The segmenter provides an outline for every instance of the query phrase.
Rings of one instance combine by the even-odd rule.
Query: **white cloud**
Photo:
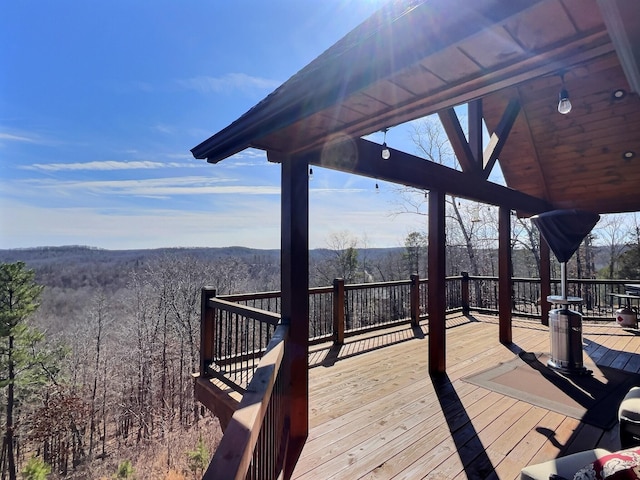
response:
[[[22,142],[23,143],[36,143],[39,141],[35,138],[31,137],[22,135],[18,135],[0,132],[0,141]]]
[[[214,195],[218,194],[249,195],[279,195],[281,188],[277,185],[271,185],[261,186],[241,184],[237,185],[228,185],[238,180],[230,178],[205,178],[197,176],[181,177],[129,180],[85,181],[60,181],[48,179],[39,179],[23,180],[18,182],[28,189],[33,188],[40,194],[46,190],[56,192],[60,192],[65,196],[81,193],[86,193],[104,196],[115,195],[137,197],[151,197],[162,198],[177,195]]]
[[[233,91],[274,90],[283,82],[275,80],[252,76],[242,73],[231,73],[218,77],[200,76],[187,79],[176,80],[176,84],[183,88],[191,90],[195,90],[201,93],[229,93]]]
[[[195,163],[164,162],[146,161],[94,161],[90,162],[64,163],[33,164],[21,167],[22,169],[48,172],[59,171],[110,171],[121,170],[144,169],[177,168],[184,168],[202,166]]]

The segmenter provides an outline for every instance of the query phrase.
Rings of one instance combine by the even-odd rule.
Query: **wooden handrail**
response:
[[[236,303],[218,298],[218,297],[209,299],[208,304],[209,308],[225,310],[231,313],[237,314],[250,317],[255,320],[272,325],[277,325],[280,319],[280,315],[278,314],[248,306],[240,305]]]
[[[240,480],[245,479],[250,466],[256,444],[279,372],[284,354],[285,342],[288,335],[288,325],[279,325],[276,330],[243,397],[237,410],[233,415],[228,427],[202,480]]]

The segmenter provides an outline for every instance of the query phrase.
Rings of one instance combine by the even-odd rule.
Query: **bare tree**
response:
[[[625,249],[627,243],[630,239],[632,235],[632,227],[628,224],[626,216],[621,214],[611,214],[603,217],[594,230],[594,235],[607,247],[608,253],[608,261],[606,275],[607,278],[612,279],[615,277],[618,259]]]
[[[446,224],[446,240],[449,259],[447,271],[448,275],[459,273],[463,264],[465,269],[476,275],[481,273],[479,254],[479,244],[493,242],[486,235],[486,223],[494,220],[479,204],[448,195],[446,199],[446,217],[452,221]],[[445,131],[436,117],[428,117],[414,123],[411,138],[415,146],[417,154],[429,161],[447,166],[451,168],[460,168]],[[408,213],[427,216],[428,195],[425,191],[409,187],[397,187],[397,197],[396,214],[404,214]],[[461,251],[465,253],[466,259],[462,262],[458,255]]]
[[[347,283],[354,283],[359,280],[358,271],[358,238],[346,231],[332,233],[327,240],[327,244],[328,248],[324,257],[320,260],[312,262],[313,272],[315,276],[315,281],[325,285],[332,284],[334,278],[342,278]]]

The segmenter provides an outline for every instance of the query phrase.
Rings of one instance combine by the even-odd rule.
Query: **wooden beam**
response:
[[[289,410],[290,439],[285,466],[285,478],[290,478],[308,435],[309,424],[308,391],[308,340],[309,336],[308,313],[309,309],[308,298],[309,275],[308,258],[309,231],[308,224],[308,166],[305,162],[297,161],[288,158],[282,161],[281,230],[281,261],[282,323],[289,325],[289,336],[285,348],[284,367],[287,377],[285,397]]]
[[[473,173],[478,171],[478,165],[475,160],[473,153],[465,136],[454,108],[448,108],[437,113],[439,118],[463,172]]]
[[[483,130],[482,125],[483,117],[482,98],[468,102],[468,126],[469,144],[471,152],[473,156],[476,171],[480,170],[482,166],[483,138]]]
[[[505,207],[500,207],[499,212],[499,303],[499,341],[504,344],[508,344],[512,342],[512,326],[511,322],[512,314],[512,301],[513,282],[512,278],[511,233],[511,210]]]
[[[605,25],[614,45],[624,72],[631,88],[635,93],[640,93],[640,7],[637,0],[597,0]]]
[[[507,106],[497,127],[495,132],[491,136],[483,155],[483,163],[482,170],[484,179],[488,178],[506,142],[510,132],[520,111],[520,103],[518,99],[512,99]]]
[[[438,190],[429,191],[428,212],[428,317],[429,329],[428,340],[429,374],[446,373],[446,301],[445,278],[446,272],[445,263],[445,192]]]
[[[344,172],[368,177],[425,190],[438,189],[452,195],[492,205],[505,205],[512,209],[531,214],[541,213],[552,209],[551,205],[546,201],[492,182],[479,180],[477,176],[468,174],[395,149],[390,149],[391,155],[389,160],[381,159],[381,145],[362,139],[349,139],[337,145],[329,146],[322,150],[304,153],[295,156],[296,161]],[[280,163],[289,156],[276,152],[268,152],[269,161]]]

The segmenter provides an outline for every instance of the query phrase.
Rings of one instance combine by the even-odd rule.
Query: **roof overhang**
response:
[[[516,101],[520,107],[507,139],[499,153],[499,162],[509,188],[537,198],[557,208],[582,208],[602,213],[640,210],[640,196],[636,192],[640,179],[640,160],[623,159],[623,152],[640,153],[640,101],[638,96],[640,37],[640,3],[636,0],[408,0],[391,2],[329,49],[240,118],[191,150],[195,157],[214,163],[252,146],[272,153],[292,155],[319,150],[337,135],[356,138],[434,113],[442,113],[461,104],[481,99],[484,119],[491,133],[497,131],[509,105]],[[555,109],[563,77],[575,107],[570,115],[560,116]],[[616,88],[625,92],[622,98],[611,97]]]

